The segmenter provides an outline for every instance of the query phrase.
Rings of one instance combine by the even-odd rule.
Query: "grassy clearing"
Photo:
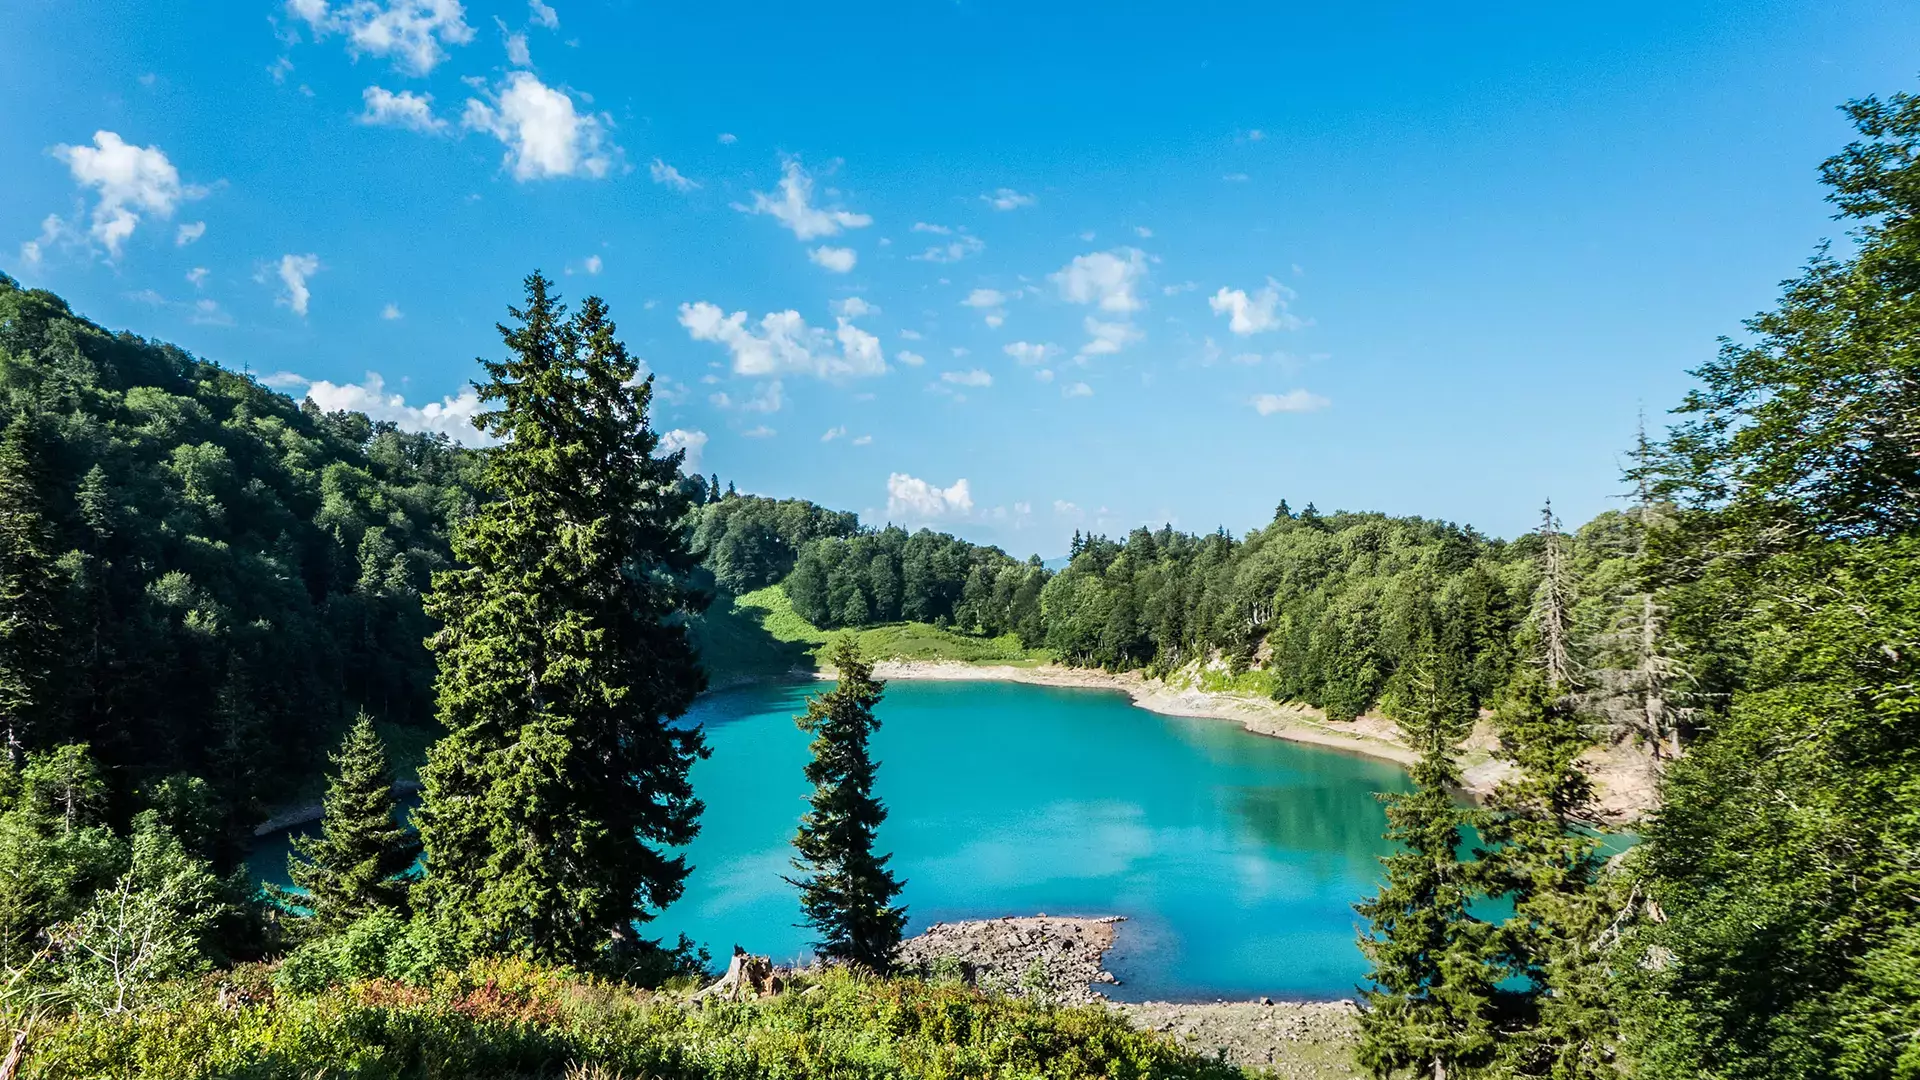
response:
[[[818,653],[837,632],[819,629],[795,612],[782,587],[775,585],[730,599],[722,597],[696,627],[696,637],[717,684],[757,677],[769,677],[818,667]],[[903,622],[853,631],[867,657],[879,660],[946,661],[980,664],[1032,666],[1048,662],[1052,655],[1045,650],[1026,650],[1013,635],[991,638],[969,635],[923,623]]]

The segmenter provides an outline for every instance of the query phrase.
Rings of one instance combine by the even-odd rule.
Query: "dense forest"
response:
[[[0,634],[0,716],[9,752],[84,741],[109,777],[112,817],[126,821],[134,792],[191,774],[213,785],[227,832],[250,828],[264,803],[307,772],[358,710],[395,724],[430,724],[435,666],[423,643],[432,626],[420,602],[432,574],[449,566],[450,523],[476,506],[475,458],[442,437],[408,433],[352,413],[325,414],[171,346],[107,332],[75,315],[57,297],[0,279],[0,527],[8,609]]]
[[[903,984],[819,983],[830,1018],[801,1003],[733,1013],[752,1058],[712,1049],[704,1019],[649,1020],[606,997],[613,982],[653,985],[704,966],[692,949],[645,938],[646,921],[679,898],[702,805],[688,778],[704,736],[678,721],[708,681],[689,630],[720,594],[783,587],[797,614],[826,629],[905,619],[1018,641],[1068,664],[1169,673],[1196,664],[1246,675],[1337,720],[1378,709],[1415,753],[1414,791],[1386,799],[1394,853],[1360,911],[1369,963],[1357,1060],[1378,1077],[1894,1078],[1920,1076],[1920,380],[1920,99],[1898,96],[1849,106],[1861,137],[1822,167],[1851,241],[1816,253],[1778,301],[1703,366],[1671,429],[1631,447],[1627,505],[1567,533],[1545,507],[1538,530],[1506,542],[1446,522],[1290,508],[1243,536],[1137,529],[1123,540],[1079,535],[1061,572],[942,534],[862,526],[852,514],[741,494],[663,454],[647,417],[652,394],[597,298],[570,313],[535,274],[480,388],[493,445],[479,451],[312,408],[172,348],[94,327],[52,296],[0,278],[0,1004],[18,1037],[51,1023],[31,1076],[129,1074],[139,1055],[200,1069],[175,1041],[219,1050],[225,1075],[296,1075],[336,1060],[376,1061],[363,1075],[428,1074],[427,1060],[541,1076],[585,1049],[661,1075],[705,1075],[689,1045],[745,1075],[784,1058],[758,1025],[808,1021],[918,1053],[946,1015],[1001,1072],[1021,1069],[989,1029],[1055,1040],[1090,1075],[1207,1075],[1205,1063],[1109,1027]],[[816,919],[861,918],[859,959],[884,973],[898,885],[865,850],[881,816],[865,751],[880,687],[844,641],[848,688],[810,706],[816,793],[800,837]],[[333,747],[324,835],[296,857],[301,893],[261,897],[231,869],[265,802]],[[1600,858],[1579,758],[1597,742],[1635,742],[1661,764],[1661,802],[1629,854]],[[424,769],[418,841],[397,826],[383,726],[438,732]],[[1457,802],[1461,740],[1489,722],[1514,773],[1483,806]],[[196,979],[211,968],[265,960],[244,1032]],[[865,882],[851,908],[836,874],[858,864]],[[554,981],[605,979],[571,998]]]

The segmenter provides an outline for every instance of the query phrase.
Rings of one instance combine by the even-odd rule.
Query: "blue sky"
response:
[[[82,312],[322,400],[465,436],[463,392],[526,272],[541,267],[573,298],[597,292],[660,380],[655,421],[727,481],[1044,555],[1060,554],[1073,528],[1258,526],[1278,502],[1443,517],[1507,536],[1529,527],[1546,496],[1573,522],[1609,507],[1640,408],[1659,424],[1702,362],[1838,227],[1821,197],[1817,164],[1850,138],[1839,102],[1914,86],[1920,9],[1896,3],[1484,5],[1468,16],[1433,5],[953,3],[648,4],[602,0],[268,0],[258,3],[0,0],[0,269],[66,296]]]

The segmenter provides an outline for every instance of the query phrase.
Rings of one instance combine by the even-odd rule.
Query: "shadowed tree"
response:
[[[408,884],[402,877],[418,856],[419,844],[397,820],[392,772],[387,753],[368,715],[362,712],[331,759],[335,768],[325,798],[322,832],[316,837],[296,837],[287,863],[290,880],[306,892],[304,896],[285,891],[276,897],[283,903],[312,912],[300,929],[311,934],[330,934],[376,911],[404,911]]]
[[[875,832],[887,815],[883,804],[872,794],[876,767],[870,755],[869,738],[880,722],[872,713],[884,690],[850,634],[837,639],[827,658],[839,675],[834,689],[809,700],[807,711],[796,723],[814,736],[805,776],[815,788],[793,843],[799,854],[793,864],[803,875],[788,880],[799,887],[806,924],[821,935],[816,945],[821,956],[883,973],[891,968],[906,920],[905,908],[891,905],[904,886],[885,866],[891,856],[874,854]]]
[[[460,568],[435,574],[428,609],[444,625],[430,642],[439,659],[438,708],[449,734],[434,747],[423,772],[424,803],[417,816],[429,868],[415,899],[467,950],[586,965],[634,943],[634,924],[680,897],[688,865],[662,849],[691,841],[700,811],[686,774],[705,746],[699,729],[674,725],[705,684],[684,621],[708,599],[686,582],[695,565],[683,528],[690,497],[679,482],[682,452],[655,457],[659,439],[647,424],[652,382],[641,379],[601,300],[590,297],[570,320],[544,276],[527,278],[525,308],[511,309],[517,325],[500,327],[510,355],[488,362],[478,395],[492,407],[474,422],[501,443],[487,452],[485,486],[492,498],[458,525],[452,546]]]

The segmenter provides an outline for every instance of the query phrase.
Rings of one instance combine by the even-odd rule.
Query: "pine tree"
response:
[[[1470,815],[1455,805],[1452,793],[1461,780],[1455,749],[1471,730],[1473,717],[1459,679],[1430,638],[1411,675],[1399,724],[1409,744],[1421,755],[1411,769],[1415,791],[1386,796],[1389,836],[1401,849],[1383,860],[1387,878],[1379,893],[1355,907],[1371,923],[1371,932],[1359,942],[1371,965],[1371,987],[1362,991],[1360,1063],[1383,1079],[1403,1070],[1443,1080],[1454,1071],[1483,1065],[1495,1052],[1493,939],[1489,927],[1468,911],[1475,894],[1473,869],[1460,858],[1461,829]]]
[[[306,894],[285,893],[276,897],[285,904],[312,912],[301,929],[312,936],[332,933],[371,913],[405,910],[407,881],[402,877],[417,857],[419,846],[397,819],[392,773],[387,752],[367,713],[361,712],[331,759],[335,769],[325,795],[322,831],[318,837],[296,837],[288,862],[289,879]]]
[[[1541,542],[1540,569],[1541,579],[1534,597],[1533,617],[1540,640],[1540,663],[1547,687],[1554,693],[1563,694],[1574,689],[1575,679],[1570,643],[1574,597],[1571,574],[1566,564],[1563,532],[1548,500],[1542,509],[1542,520],[1537,532]]]
[[[1655,464],[1643,424],[1640,430],[1631,477],[1636,481],[1634,574],[1632,591],[1616,599],[1617,612],[1612,626],[1594,642],[1599,650],[1616,661],[1594,671],[1595,686],[1582,698],[1583,706],[1621,732],[1627,733],[1651,749],[1656,758],[1675,759],[1682,753],[1682,730],[1695,712],[1688,704],[1691,677],[1668,630],[1669,611],[1657,579],[1662,564],[1653,551],[1653,540],[1671,525],[1668,506],[1654,498],[1649,482]]]
[[[891,856],[873,854],[875,835],[887,812],[872,790],[877,766],[869,754],[869,736],[880,725],[872,710],[882,697],[884,684],[872,679],[872,670],[852,636],[842,636],[827,657],[838,673],[836,688],[809,700],[807,712],[796,722],[814,736],[806,777],[815,788],[793,843],[799,854],[793,864],[804,876],[789,880],[800,888],[805,922],[822,936],[815,946],[822,957],[882,973],[890,970],[906,920],[905,908],[891,905],[904,886],[885,866]]]
[[[24,748],[43,743],[41,728],[47,720],[54,661],[50,646],[55,634],[55,579],[52,571],[53,535],[46,521],[31,424],[25,416],[16,416],[0,438],[0,753],[17,765]]]
[[[511,356],[488,362],[479,397],[495,407],[475,423],[502,442],[488,452],[484,482],[493,498],[459,524],[452,544],[461,568],[435,574],[427,609],[444,627],[429,643],[439,657],[438,713],[449,734],[434,747],[422,774],[424,804],[416,814],[429,870],[415,898],[465,949],[585,965],[634,942],[634,924],[680,896],[688,866],[659,849],[692,840],[700,811],[686,774],[705,746],[698,729],[672,725],[705,685],[684,623],[707,599],[686,582],[695,565],[682,524],[690,504],[678,481],[683,452],[655,457],[658,439],[646,419],[652,388],[618,339],[604,302],[590,297],[570,320],[543,275],[526,281],[526,307],[511,310],[519,325],[500,328]]]

